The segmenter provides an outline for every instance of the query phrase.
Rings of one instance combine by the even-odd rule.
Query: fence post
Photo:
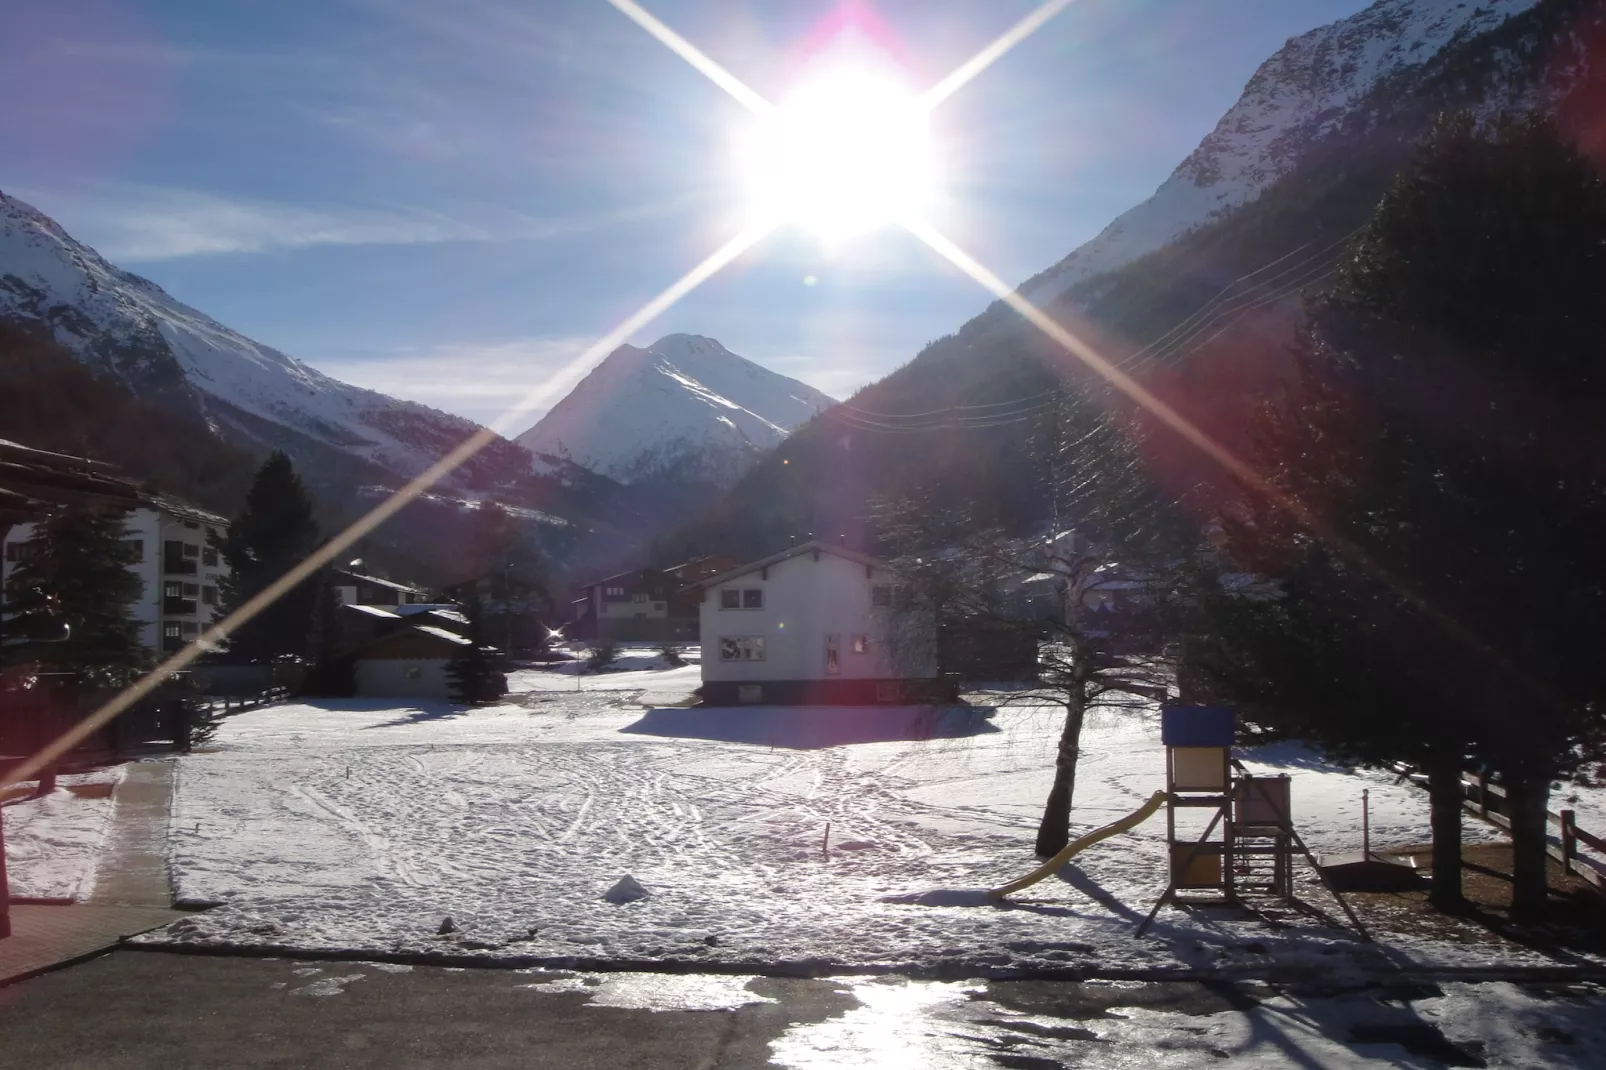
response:
[[[1563,868],[1565,872],[1570,872],[1572,863],[1576,855],[1576,821],[1575,812],[1571,809],[1560,810],[1560,833]]]
[[[1480,813],[1481,819],[1487,822],[1489,810],[1489,792],[1486,778],[1475,774],[1472,779],[1478,788]]]

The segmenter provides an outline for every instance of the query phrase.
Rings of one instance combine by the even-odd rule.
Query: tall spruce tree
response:
[[[231,571],[221,585],[225,611],[230,613],[271,585],[316,549],[319,537],[311,499],[287,455],[276,451],[265,461],[252,483],[242,511],[231,523],[219,547]],[[234,632],[229,647],[232,654],[248,660],[265,660],[284,655],[308,656],[316,652],[311,649],[320,589],[318,577],[313,577],[291,589]]]
[[[471,585],[465,589],[463,610],[468,622],[466,638],[470,641],[458,655],[448,661],[445,669],[453,701],[474,705],[493,703],[505,695],[505,679],[494,652],[486,643],[483,603],[475,587]]]
[[[1606,301],[1606,187],[1595,167],[1541,119],[1504,117],[1484,125],[1462,115],[1442,120],[1387,195],[1342,267],[1332,296],[1314,306],[1295,384],[1259,414],[1256,463],[1280,491],[1309,510],[1304,520],[1255,495],[1226,526],[1228,552],[1237,562],[1278,582],[1278,598],[1222,601],[1205,658],[1215,685],[1274,729],[1310,736],[1364,761],[1405,760],[1426,766],[1433,786],[1434,902],[1450,908],[1460,903],[1460,775],[1465,762],[1500,773],[1508,794],[1515,852],[1513,908],[1534,911],[1545,906],[1545,810],[1549,783],[1599,754],[1606,697],[1606,562],[1598,550],[1606,536]]]
[[[34,664],[51,671],[81,673],[94,682],[115,685],[126,683],[149,659],[149,652],[140,642],[139,625],[131,611],[143,594],[144,583],[132,569],[140,557],[130,540],[124,514],[90,511],[69,511],[39,523],[21,547],[21,559],[7,580],[4,611],[12,616],[7,623],[7,661]]]

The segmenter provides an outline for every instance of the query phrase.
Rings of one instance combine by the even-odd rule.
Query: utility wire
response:
[[[1367,227],[1365,223],[1307,255],[1300,256],[1315,243],[1309,241],[1233,280],[1192,313],[1140,349],[1122,358],[1114,366],[1124,368],[1146,357],[1156,360],[1179,353],[1187,355],[1216,339],[1251,312],[1280,300],[1328,274],[1343,256],[1342,251],[1330,256]],[[872,431],[903,431],[920,432],[968,427],[1002,426],[994,421],[1020,422],[1015,417],[1042,410],[1047,404],[1035,404],[1061,395],[1064,388],[1056,388],[1040,393],[999,402],[967,404],[914,413],[883,413],[843,403],[827,411],[839,420]],[[1228,316],[1233,317],[1201,341],[1193,342]],[[1260,275],[1285,263],[1282,269],[1262,279]],[[1239,287],[1257,278],[1253,285],[1235,294]],[[898,421],[925,421],[907,425]]]

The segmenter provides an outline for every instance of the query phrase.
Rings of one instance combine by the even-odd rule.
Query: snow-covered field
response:
[[[399,954],[433,952],[573,962],[879,966],[983,972],[1011,967],[1145,969],[1192,965],[1311,967],[1326,977],[1381,961],[1343,930],[1279,911],[1274,923],[1165,909],[1148,941],[1130,933],[1164,887],[1163,817],[1087,852],[1063,879],[1046,880],[1004,908],[978,904],[976,893],[1034,868],[1030,839],[1049,780],[1058,717],[1052,709],[1004,707],[991,714],[962,711],[675,708],[698,680],[695,668],[580,678],[516,673],[520,704],[472,711],[442,703],[400,708],[372,700],[272,707],[241,714],[223,725],[216,750],[181,760],[169,850],[180,896],[223,904],[143,940]],[[1251,756],[1256,767],[1294,775],[1295,820],[1315,852],[1356,848],[1361,788],[1371,787],[1374,845],[1425,840],[1425,796],[1384,776],[1335,770],[1297,747]],[[1091,828],[1129,812],[1162,784],[1163,758],[1154,714],[1095,713],[1084,738],[1075,821]],[[1474,945],[1411,944],[1374,952],[1399,966],[1546,962],[1539,954]],[[618,906],[603,896],[626,873],[653,894]],[[1336,913],[1319,888],[1306,886],[1306,897]],[[933,892],[922,904],[888,901]]]
[[[86,773],[60,776],[57,790],[48,796],[7,803],[0,816],[3,820],[8,882],[12,896],[51,898],[86,898],[93,892],[96,864],[110,827],[115,803],[111,793],[123,777],[124,767],[118,766]]]

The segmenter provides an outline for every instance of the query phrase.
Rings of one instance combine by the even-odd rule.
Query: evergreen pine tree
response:
[[[303,680],[301,690],[303,694],[322,697],[352,697],[356,691],[356,660],[354,654],[343,645],[339,623],[340,599],[330,581],[329,570],[325,569],[317,577],[317,596],[309,645],[313,664]]]
[[[231,573],[221,584],[224,612],[233,612],[297,565],[317,547],[319,534],[310,497],[287,455],[276,451],[265,461],[252,483],[242,511],[231,523],[220,547]],[[234,632],[229,645],[231,653],[248,660],[265,660],[284,655],[311,656],[310,638],[321,585],[315,576],[291,589]]]
[[[21,556],[6,585],[7,632],[11,638],[42,640],[10,645],[7,660],[35,664],[54,672],[81,672],[97,682],[116,685],[127,682],[149,659],[131,610],[143,593],[143,581],[132,569],[139,559],[122,514],[72,510],[39,523],[22,547]]]
[[[471,705],[492,704],[505,694],[505,679],[494,653],[486,644],[483,605],[477,592],[471,587],[463,605],[464,613],[468,620],[466,639],[470,641],[447,664],[446,673],[453,701]]]
[[[1606,412],[1606,188],[1594,166],[1538,119],[1501,119],[1483,127],[1465,115],[1442,121],[1385,198],[1301,343],[1299,380],[1259,414],[1256,465],[1306,515],[1298,520],[1274,503],[1253,497],[1225,529],[1232,558],[1278,583],[1278,598],[1223,601],[1206,658],[1216,685],[1276,730],[1308,736],[1364,761],[1404,760],[1426,766],[1432,783],[1436,903],[1460,903],[1460,776],[1466,762],[1500,772],[1512,807],[1515,909],[1539,909],[1546,903],[1544,817],[1547,785],[1599,752],[1606,676],[1598,651],[1606,637],[1606,472],[1599,463]]]

